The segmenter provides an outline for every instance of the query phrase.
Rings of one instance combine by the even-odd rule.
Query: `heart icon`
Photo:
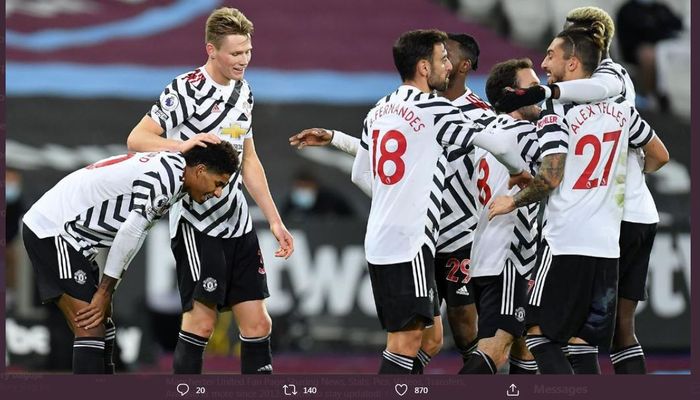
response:
[[[407,388],[407,384],[397,384],[395,385],[395,389],[396,393],[400,396],[402,396],[407,392],[408,386]]]

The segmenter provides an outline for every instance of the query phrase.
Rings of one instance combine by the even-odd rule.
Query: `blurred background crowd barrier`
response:
[[[271,295],[267,304],[272,317],[276,372],[374,372],[378,364],[375,355],[386,339],[376,319],[362,244],[370,200],[349,181],[352,158],[327,148],[296,150],[288,146],[287,137],[303,129],[316,126],[339,129],[359,137],[364,116],[373,103],[400,84],[391,59],[391,46],[400,33],[410,29],[431,28],[472,34],[481,45],[480,69],[469,76],[468,85],[484,99],[484,82],[492,65],[508,58],[531,57],[542,80],[547,80],[539,66],[550,39],[561,28],[566,12],[575,7],[592,4],[605,9],[615,18],[625,0],[439,0],[360,0],[240,1],[201,0],[7,0],[6,5],[7,159],[6,362],[10,371],[69,370],[72,336],[55,307],[44,307],[37,302],[31,270],[17,231],[22,212],[67,173],[107,156],[126,152],[125,139],[171,79],[205,63],[203,26],[209,11],[223,5],[240,8],[255,25],[253,58],[246,75],[256,98],[253,126],[257,151],[266,169],[271,191],[296,242],[296,251],[288,261],[273,258],[276,243],[258,209],[253,208],[265,260]],[[653,43],[657,86],[643,89],[643,69],[625,60],[619,42],[613,43],[612,56],[627,66],[636,79],[639,110],[662,137],[671,154],[671,163],[648,180],[662,218],[650,261],[649,300],[640,304],[637,320],[638,337],[648,355],[650,370],[678,372],[689,369],[690,331],[690,87],[689,0],[663,0],[663,4],[682,22],[679,28]],[[114,297],[122,371],[168,372],[179,325],[180,306],[166,222],[155,226]],[[205,370],[235,371],[237,344],[234,325],[229,313],[223,314],[209,346]],[[446,329],[446,345],[428,372],[455,373],[459,362]]]

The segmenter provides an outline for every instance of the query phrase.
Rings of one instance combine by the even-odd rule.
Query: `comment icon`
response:
[[[189,385],[185,383],[181,383],[177,385],[176,390],[181,396],[182,396],[186,395],[189,391]]]

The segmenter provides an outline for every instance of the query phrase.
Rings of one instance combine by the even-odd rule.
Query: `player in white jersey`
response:
[[[242,155],[241,171],[232,176],[221,197],[202,204],[184,201],[174,207],[170,215],[172,246],[177,264],[178,281],[183,309],[183,319],[174,357],[173,368],[175,373],[201,373],[203,353],[214,328],[218,312],[232,310],[240,332],[242,373],[272,373],[270,344],[271,320],[263,300],[269,296],[262,256],[242,190],[244,185],[265,216],[280,246],[274,256],[287,258],[293,253],[293,239],[284,225],[270,194],[264,170],[255,150],[251,125],[252,119],[253,97],[250,87],[243,77],[252,55],[251,35],[253,30],[252,23],[236,9],[223,7],[214,11],[207,20],[205,42],[208,59],[205,65],[192,72],[177,77],[165,88],[158,101],[134,129],[127,140],[130,149],[140,151],[179,149],[216,142],[219,138],[231,142]]]
[[[499,197],[491,205],[490,218],[542,199],[548,195],[543,234],[545,239],[543,257],[535,276],[535,284],[530,296],[527,318],[528,330],[527,343],[542,373],[573,373],[572,369],[560,346],[570,341],[577,344],[610,346],[616,305],[618,244],[624,199],[627,146],[643,147],[647,153],[645,171],[654,171],[665,162],[658,151],[659,140],[648,125],[644,123],[633,106],[621,98],[591,104],[563,105],[549,100],[538,124],[542,163],[534,182],[516,195]],[[603,28],[597,23],[588,28],[561,32],[553,41],[542,64],[543,69],[548,73],[550,83],[589,77],[598,65],[603,47]]]
[[[509,175],[507,169],[490,154],[482,149],[477,149],[475,157],[476,170],[472,182],[478,201],[478,222],[474,235],[470,270],[478,317],[478,349],[469,354],[460,373],[469,374],[495,374],[508,360],[514,341],[522,337],[525,331],[525,310],[529,275],[537,257],[538,227],[536,223],[539,203],[531,204],[501,218],[488,221],[488,204],[497,196],[517,193],[517,188],[508,188]],[[535,123],[539,116],[540,108],[533,104],[508,113],[502,113],[487,128],[514,149],[528,166],[532,175],[536,173],[539,155],[539,147]],[[486,92],[492,104],[497,104],[506,88],[521,88],[540,84],[530,59],[513,59],[494,65],[486,82]],[[523,340],[513,347],[511,362],[512,373],[536,373],[537,367],[532,355],[526,350]]]
[[[112,359],[115,329],[111,316],[111,301],[113,292],[122,275],[141,246],[150,227],[187,193],[194,201],[202,202],[211,197],[219,197],[229,177],[239,168],[237,155],[231,144],[221,143],[204,148],[198,147],[184,154],[167,152],[131,153],[102,160],[68,175],[40,198],[24,216],[23,239],[34,270],[41,300],[45,303],[54,302],[62,312],[74,335],[73,356],[73,372],[77,374],[88,373],[95,374],[114,373]],[[99,248],[110,248],[101,280],[98,287],[99,269],[94,259]]]
[[[378,315],[383,328],[388,331],[387,347],[384,351],[380,373],[411,373],[413,362],[420,348],[424,329],[433,323],[435,292],[433,257],[437,240],[445,167],[444,147],[455,143],[466,148],[473,143],[503,156],[511,171],[525,178],[530,177],[521,167],[522,161],[505,153],[505,146],[490,135],[483,135],[447,99],[432,94],[432,90],[445,90],[452,67],[443,43],[448,39],[443,32],[431,30],[405,32],[393,46],[394,61],[403,83],[397,90],[380,100],[365,118],[361,142],[353,165],[352,180],[359,186],[371,189],[372,201],[365,240],[365,249]]]
[[[474,170],[474,145],[467,148],[452,145],[447,148],[446,176],[443,193],[442,209],[435,262],[438,295],[447,302],[447,313],[457,347],[465,358],[476,347],[476,310],[474,306],[469,273],[469,260],[475,222],[475,196],[469,182]],[[449,76],[448,87],[441,94],[459,108],[467,119],[485,124],[496,116],[491,107],[465,86],[467,74],[478,67],[479,44],[470,36],[463,34],[449,34],[446,46],[453,69]],[[290,137],[290,145],[302,148],[306,146],[322,146],[330,144],[355,156],[359,147],[359,140],[340,131],[312,128]],[[426,330],[414,367],[414,373],[420,373],[442,346],[441,321],[437,309],[433,327]]]
[[[642,150],[631,148],[628,153],[624,211],[621,225],[617,317],[610,356],[616,373],[621,374],[646,374],[646,369],[643,350],[636,337],[634,319],[638,301],[646,299],[646,281],[650,255],[654,240],[658,218],[658,213],[652,196],[646,184],[642,168],[644,157]],[[609,47],[615,31],[614,22],[608,13],[598,7],[580,7],[570,11],[566,18],[565,28],[588,27],[595,22],[602,23],[605,29],[604,37],[605,45],[602,61],[590,79],[577,80],[556,83],[549,86],[552,98],[558,98],[560,102],[575,102],[579,103],[597,101],[613,96],[622,95],[631,103],[635,104],[635,89],[628,73],[622,66],[611,59],[609,53]],[[540,88],[531,88],[518,94],[510,93],[507,107],[513,107],[531,101],[539,101],[544,98],[548,91]],[[576,353],[570,353],[570,359],[586,357],[579,345]],[[597,349],[589,349],[589,354],[597,355]]]

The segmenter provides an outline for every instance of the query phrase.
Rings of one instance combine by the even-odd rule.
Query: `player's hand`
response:
[[[289,140],[290,145],[299,148],[297,149],[302,149],[306,146],[326,146],[331,142],[332,136],[331,132],[322,128],[313,128],[309,129],[306,129],[290,137]]]
[[[215,134],[209,133],[203,133],[195,135],[186,141],[181,143],[178,149],[179,152],[184,153],[190,150],[196,146],[203,147],[207,147],[207,143],[216,144],[221,143],[221,138]]]
[[[520,174],[514,175],[510,175],[508,184],[508,188],[510,189],[517,185],[521,190],[528,186],[532,182],[534,178],[532,176],[527,170],[523,170]]]
[[[513,88],[507,87],[503,89],[503,97],[498,101],[494,105],[497,110],[507,113],[514,111],[522,107],[537,104],[545,100],[547,93],[545,87],[541,85],[539,85],[526,88]]]
[[[512,211],[516,208],[514,200],[512,196],[498,196],[489,204],[488,209],[489,207],[488,219],[491,220],[496,216],[506,214]]]
[[[287,259],[291,256],[294,250],[294,240],[292,236],[288,231],[285,226],[281,223],[277,223],[270,226],[271,231],[280,245],[279,249],[275,253],[275,257],[283,257]]]
[[[106,317],[111,315],[111,306],[112,294],[105,291],[98,289],[88,306],[78,311],[75,319],[76,325],[84,329],[91,329],[96,327],[103,323]]]

